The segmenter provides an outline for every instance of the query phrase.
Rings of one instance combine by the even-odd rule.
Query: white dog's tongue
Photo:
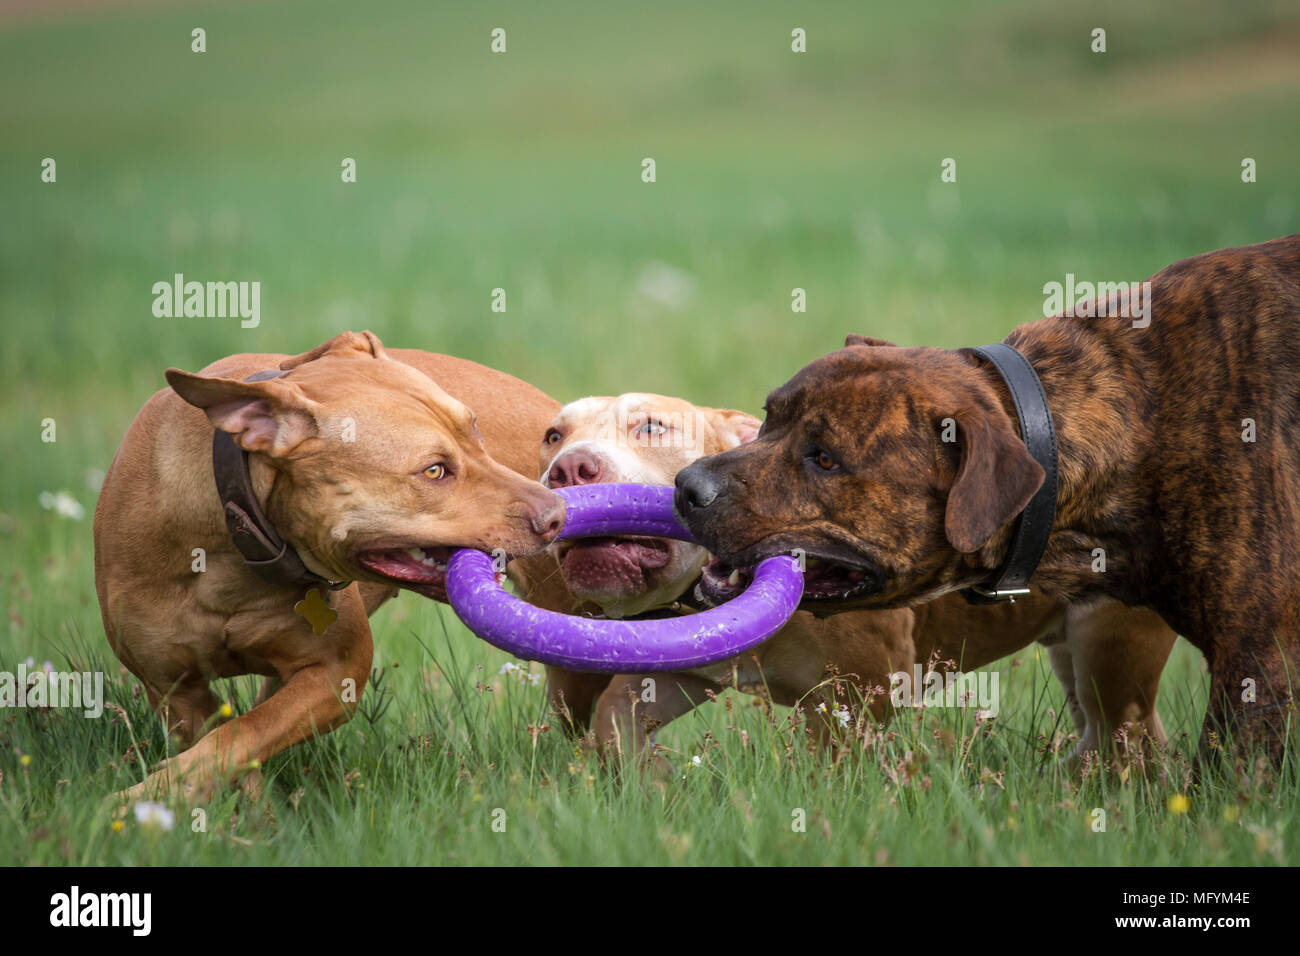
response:
[[[643,571],[656,569],[665,566],[671,557],[666,543],[651,539],[641,540],[621,538],[580,539],[565,555],[563,561],[564,574],[570,585],[578,587],[591,586],[603,589],[615,584],[630,589],[638,589],[644,585]]]

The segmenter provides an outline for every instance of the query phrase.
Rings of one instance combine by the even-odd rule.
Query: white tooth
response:
[[[423,549],[414,547],[407,549],[406,552],[410,557],[418,561],[423,559]]]
[[[737,586],[741,580],[740,570],[736,569],[731,574],[728,579],[728,584],[732,586]]]

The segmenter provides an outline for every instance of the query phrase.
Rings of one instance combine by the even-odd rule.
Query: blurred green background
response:
[[[1041,314],[1043,282],[1065,278],[1139,279],[1188,254],[1294,233],[1300,220],[1300,9],[1293,0],[1066,5],[1016,1],[989,4],[579,3],[336,2],[21,4],[0,18],[0,461],[0,541],[70,534],[80,568],[90,524],[52,531],[37,496],[65,488],[91,508],[85,472],[105,469],[125,427],[171,365],[194,370],[232,351],[301,352],[344,329],[372,328],[387,344],[450,352],[510,371],[562,399],[637,389],[680,394],[697,402],[757,411],[767,390],[856,330],[911,344],[980,345]],[[261,281],[261,326],[244,330],[236,319],[154,318],[151,286],[180,272],[192,279]],[[490,53],[490,30],[507,29],[508,53]],[[957,159],[957,184],[939,182],[943,158]],[[791,313],[792,288],[807,289],[807,313]],[[57,160],[57,183],[40,182],[42,158]],[[357,159],[358,182],[341,182],[342,158]],[[193,27],[207,30],[207,53],[190,52]],[[1258,183],[1241,182],[1240,161],[1257,160]],[[58,422],[57,444],[39,441],[44,418]],[[791,53],[793,27],[806,30],[808,53]],[[657,160],[657,183],[641,182],[642,158]],[[1107,53],[1089,50],[1096,26],[1107,29]],[[494,287],[507,290],[507,313],[490,311]],[[0,567],[29,549],[0,547]]]
[[[90,525],[97,481],[131,419],[171,365],[194,370],[229,352],[302,352],[344,329],[372,329],[389,345],[450,352],[510,371],[561,398],[644,389],[756,412],[768,390],[855,330],[909,344],[980,345],[1041,314],[1044,282],[1076,277],[1135,281],[1188,254],[1295,233],[1300,216],[1300,7],[1292,0],[1155,3],[820,3],[444,3],[412,2],[21,3],[0,9],[0,466],[0,664],[49,655],[78,635],[104,649],[92,584]],[[154,318],[152,285],[180,271],[190,280],[261,281],[261,327],[241,330],[237,319]],[[426,623],[441,613],[407,597],[376,619],[381,656],[414,647],[397,633],[406,614]],[[81,521],[40,506],[40,494],[64,490],[86,509]],[[491,28],[506,28],[508,53],[490,53]],[[807,314],[791,313],[792,288],[807,290]],[[943,158],[957,160],[957,183],[939,182]],[[1092,28],[1107,30],[1107,53],[1090,52]],[[1257,160],[1258,183],[1241,182],[1242,158]],[[808,53],[791,53],[792,28],[806,30]],[[57,160],[57,183],[40,181],[42,158]],[[206,29],[207,53],[191,53],[192,28]],[[356,159],[358,182],[341,182],[342,158]],[[490,311],[494,287],[507,290],[507,313]],[[44,418],[57,420],[57,443],[40,441]],[[657,182],[641,182],[642,158],[655,158]],[[1196,732],[1195,707],[1177,730]]]

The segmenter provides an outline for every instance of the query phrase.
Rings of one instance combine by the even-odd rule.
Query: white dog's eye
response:
[[[657,436],[666,433],[667,429],[663,424],[655,420],[651,419],[643,423],[638,429],[638,433]]]
[[[552,445],[560,441],[562,436],[560,432],[556,429],[552,429],[545,435],[545,444]]]

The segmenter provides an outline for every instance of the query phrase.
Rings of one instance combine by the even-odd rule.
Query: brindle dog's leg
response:
[[[1218,766],[1226,743],[1230,743],[1232,752],[1244,758],[1259,753],[1267,754],[1275,766],[1280,765],[1289,743],[1294,747],[1298,720],[1295,694],[1297,673],[1287,660],[1300,660],[1294,629],[1286,633],[1255,632],[1237,640],[1234,653],[1228,653],[1229,641],[1220,638],[1216,652],[1210,661],[1211,683],[1206,718],[1201,737],[1201,757],[1209,759],[1211,766]],[[1295,621],[1295,612],[1290,609],[1283,619],[1287,624]]]

